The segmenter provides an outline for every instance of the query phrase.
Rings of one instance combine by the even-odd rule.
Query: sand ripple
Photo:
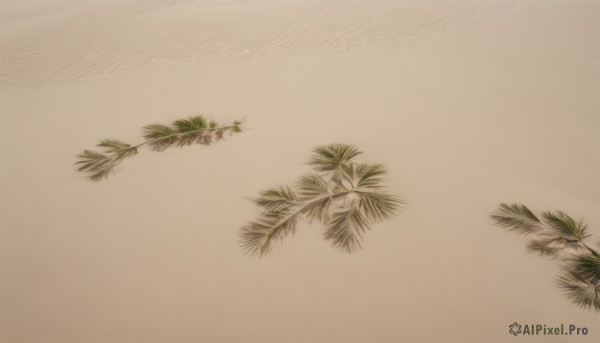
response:
[[[344,50],[383,44],[400,38],[441,29],[516,6],[523,1],[477,0],[456,0],[450,1],[428,0],[289,0],[285,1],[265,0],[196,1],[184,0],[89,0],[76,3],[0,18],[0,55],[0,83],[14,87],[26,86],[56,80],[81,79],[103,76],[156,63],[185,60],[204,56],[215,55],[231,58],[262,53],[326,49]]]

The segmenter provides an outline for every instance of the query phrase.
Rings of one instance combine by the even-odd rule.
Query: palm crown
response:
[[[568,215],[560,211],[546,211],[537,216],[525,206],[520,204],[501,204],[498,210],[491,216],[497,225],[512,231],[532,237],[527,247],[529,251],[538,253],[542,256],[557,258],[567,250],[572,254],[561,258],[564,263],[564,272],[558,279],[558,284],[572,301],[583,308],[600,311],[600,254],[586,243],[590,236],[587,225],[581,221],[577,221]]]
[[[79,160],[74,164],[78,165],[77,171],[86,173],[89,180],[97,182],[107,178],[124,159],[137,154],[140,147],[147,145],[154,151],[162,151],[173,146],[180,147],[195,144],[209,145],[213,142],[223,140],[225,133],[234,134],[242,131],[240,121],[235,121],[230,125],[221,125],[214,121],[208,122],[203,116],[193,116],[186,119],[177,120],[170,126],[155,124],[143,127],[143,135],[145,141],[136,145],[131,145],[115,139],[104,139],[97,146],[105,149],[101,152],[86,150],[76,156]]]
[[[353,145],[339,144],[315,147],[309,163],[315,171],[301,176],[294,185],[276,187],[263,191],[254,201],[260,210],[260,215],[256,220],[242,227],[240,234],[242,248],[247,254],[263,256],[271,251],[274,242],[294,233],[300,218],[307,218],[310,222],[317,221],[324,225],[324,237],[331,242],[333,246],[344,252],[351,253],[360,248],[363,234],[370,229],[370,222],[383,220],[395,214],[404,202],[397,197],[384,192],[383,177],[387,172],[383,165],[355,162],[354,158],[363,153]]]

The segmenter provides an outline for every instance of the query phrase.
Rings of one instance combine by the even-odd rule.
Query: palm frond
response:
[[[297,205],[297,197],[292,189],[288,186],[282,186],[266,190],[260,193],[259,197],[255,199],[255,203],[259,206],[263,208],[267,211],[276,211],[287,210],[292,206]]]
[[[596,311],[600,311],[600,284],[597,279],[593,282],[585,279],[575,273],[569,271],[558,278],[559,287],[565,291],[567,296],[572,300],[572,302],[584,309],[592,309]]]
[[[371,220],[380,221],[388,218],[393,215],[396,215],[398,211],[404,203],[400,198],[389,194],[372,192],[357,191],[356,193],[359,199],[358,204],[359,209],[365,214],[365,216]]]
[[[114,159],[110,156],[100,153],[88,150],[84,150],[81,154],[75,155],[79,160],[74,164],[79,166],[77,171],[86,173],[89,180],[97,182],[107,177],[115,166]]]
[[[295,233],[299,212],[293,212],[290,210],[284,210],[282,211],[269,211],[265,212],[257,219],[242,228],[240,235],[240,241],[242,249],[247,255],[258,255],[262,257],[271,251],[272,243],[282,239],[286,236]]]
[[[167,126],[158,124],[151,124],[153,125],[148,125],[143,128],[144,135],[143,135],[151,149],[155,151],[163,151],[168,148],[172,146],[177,142],[178,138],[175,130]]]
[[[79,160],[74,164],[79,165],[77,171],[88,173],[88,178],[93,181],[99,181],[107,178],[117,165],[121,163],[123,159],[138,153],[138,148],[144,145],[148,145],[152,151],[163,151],[173,146],[181,147],[193,144],[209,145],[216,141],[222,140],[226,132],[234,133],[241,132],[241,121],[236,121],[229,126],[221,126],[214,120],[209,123],[203,116],[194,116],[186,119],[176,120],[171,127],[159,124],[146,125],[142,128],[145,141],[135,146],[113,139],[104,139],[97,146],[104,148],[104,154],[94,152],[87,150],[76,156]]]
[[[360,164],[356,164],[355,175],[357,187],[366,188],[381,188],[383,180],[380,176],[387,174],[387,170],[385,168],[382,164],[368,164],[362,163]]]
[[[519,204],[500,204],[499,208],[491,217],[499,227],[508,229],[510,231],[515,231],[524,234],[529,234],[540,229],[540,220],[526,206]]]
[[[303,212],[306,216],[310,223],[315,220],[323,222],[327,222],[329,219],[331,205],[333,204],[334,200],[333,195],[329,189],[327,181],[319,175],[315,173],[310,173],[300,177],[296,185],[301,199],[309,203],[304,206]]]
[[[153,125],[148,125],[143,127],[143,133],[144,131],[143,137],[149,140],[154,139],[164,138],[165,137],[172,136],[175,132],[173,129],[167,126],[159,124],[151,124]]]
[[[300,177],[297,183],[297,188],[298,186],[300,196],[303,198],[312,198],[317,196],[321,196],[325,195],[329,193],[328,184],[326,180],[318,174],[314,173],[309,173],[311,174],[306,174]]]
[[[76,171],[86,173],[88,178],[92,181],[97,182],[107,178],[114,169],[127,157],[137,154],[137,147],[131,145],[114,139],[104,139],[97,146],[104,148],[104,153],[100,153],[88,150],[84,150],[82,153],[75,156],[79,159],[74,164],[79,166]]]
[[[600,280],[600,257],[590,254],[583,254],[576,257],[571,267],[572,272],[584,279],[591,280]]]
[[[334,213],[325,229],[324,236],[326,240],[331,240],[333,246],[347,253],[351,253],[362,248],[361,243],[363,233],[370,229],[366,219],[358,208],[353,207],[347,210]]]
[[[561,211],[546,211],[541,214],[541,221],[532,212],[523,205],[514,204],[510,205],[502,204],[499,209],[492,217],[500,227],[526,234],[532,234],[536,237],[530,241],[527,248],[530,252],[536,252],[543,256],[558,256],[564,248],[576,248],[572,251],[573,257],[560,259],[565,263],[566,272],[558,278],[558,285],[565,291],[567,296],[576,304],[585,309],[594,309],[600,312],[600,254],[585,244],[583,240],[590,236],[587,232],[587,225],[581,221],[577,221]]]
[[[331,241],[333,246],[345,252],[351,253],[361,248],[361,237],[370,227],[369,221],[380,221],[394,215],[403,203],[398,197],[377,191],[383,187],[382,175],[387,172],[382,164],[358,164],[351,159],[361,153],[355,146],[340,144],[316,147],[310,163],[316,171],[302,175],[292,187],[277,187],[261,193],[255,201],[262,211],[258,219],[243,227],[240,234],[242,248],[247,254],[263,256],[269,252],[272,246],[272,242],[290,234],[295,231],[297,220],[303,217],[310,222],[317,221],[324,225],[324,239]]]
[[[196,131],[204,129],[208,127],[206,119],[201,116],[194,116],[186,119],[182,119],[174,121],[173,125],[178,133],[187,133]]]
[[[320,172],[325,172],[334,170],[344,165],[347,165],[353,158],[362,153],[358,148],[352,145],[344,144],[329,144],[331,145],[319,146],[313,149],[313,155],[309,161],[309,165],[313,165],[316,170]]]
[[[570,236],[576,238],[581,241],[590,236],[586,233],[587,227],[582,221],[577,222],[572,218],[563,212],[557,211],[554,213],[547,211],[542,214],[542,216],[550,229],[556,232],[556,234],[563,236]]]
[[[540,256],[548,257],[550,256],[555,257],[563,250],[564,246],[560,246],[557,242],[557,239],[553,238],[544,238],[540,239],[534,239],[529,242],[527,246],[527,250],[531,252],[536,252],[540,254]]]
[[[118,140],[112,139],[105,139],[100,142],[97,146],[105,148],[105,152],[109,153],[113,153],[118,152],[122,150],[125,150],[131,147],[131,145]]]

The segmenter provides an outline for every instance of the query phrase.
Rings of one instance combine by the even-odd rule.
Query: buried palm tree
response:
[[[81,154],[75,156],[79,159],[75,163],[78,167],[77,171],[86,173],[88,178],[92,181],[100,181],[107,178],[124,159],[137,154],[140,147],[147,145],[152,151],[162,151],[173,146],[181,147],[194,144],[209,145],[213,142],[223,140],[225,133],[234,134],[242,131],[240,121],[235,121],[230,125],[221,125],[214,121],[207,122],[203,116],[195,116],[185,119],[177,120],[170,126],[156,124],[143,127],[145,141],[136,145],[131,145],[115,139],[104,139],[97,146],[105,149],[102,153],[85,149]]]
[[[293,186],[280,186],[263,191],[254,201],[261,211],[260,216],[255,220],[242,228],[240,234],[242,248],[246,254],[263,256],[271,251],[273,243],[295,232],[299,220],[304,217],[310,221],[318,221],[325,226],[324,235],[325,239],[331,241],[332,245],[344,252],[351,253],[361,248],[361,240],[364,233],[369,230],[371,221],[381,221],[395,214],[404,202],[397,197],[384,192],[383,177],[387,172],[383,164],[371,164],[355,162],[354,158],[363,153],[353,145],[339,144],[315,147],[309,163],[315,171],[301,176]]]
[[[529,251],[538,253],[542,256],[560,258],[564,265],[564,273],[558,279],[559,286],[565,291],[567,296],[576,304],[585,309],[593,309],[600,312],[600,254],[586,243],[589,236],[587,225],[580,221],[575,220],[563,212],[558,211],[552,212],[548,211],[544,212],[538,217],[524,205],[518,204],[501,204],[498,210],[491,216],[497,225],[503,228],[532,237],[527,247]],[[566,251],[571,253],[564,257]]]

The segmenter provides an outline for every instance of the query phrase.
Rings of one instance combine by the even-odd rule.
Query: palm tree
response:
[[[345,144],[333,144],[315,147],[309,163],[315,171],[301,176],[294,185],[276,187],[263,191],[254,201],[260,210],[260,214],[256,220],[242,227],[240,234],[242,248],[246,254],[263,256],[271,251],[273,243],[293,234],[301,218],[305,218],[310,222],[317,221],[324,225],[324,237],[343,252],[351,253],[360,248],[363,234],[370,229],[370,222],[384,220],[395,214],[404,202],[397,197],[384,192],[383,177],[387,172],[383,164],[358,163],[353,159],[362,153],[357,147]]]
[[[85,150],[76,156],[79,160],[74,164],[79,166],[77,171],[86,173],[89,179],[96,182],[106,179],[121,162],[126,158],[137,154],[140,147],[147,145],[152,151],[162,151],[173,146],[181,147],[194,144],[210,145],[213,141],[221,141],[226,133],[232,134],[242,131],[240,121],[234,121],[231,125],[225,126],[213,121],[208,122],[203,116],[193,116],[186,119],[177,120],[170,126],[155,124],[143,127],[145,141],[136,145],[131,145],[115,139],[104,139],[97,146],[104,148],[103,152]]]
[[[496,212],[491,216],[495,223],[502,228],[532,237],[527,247],[529,251],[538,253],[542,256],[563,260],[564,273],[558,279],[559,286],[565,291],[567,296],[576,304],[585,309],[593,309],[600,312],[600,254],[588,245],[587,240],[590,236],[587,225],[581,221],[577,221],[568,215],[560,211],[546,211],[537,216],[525,206],[520,204],[501,204]],[[566,257],[564,252],[570,252]]]

